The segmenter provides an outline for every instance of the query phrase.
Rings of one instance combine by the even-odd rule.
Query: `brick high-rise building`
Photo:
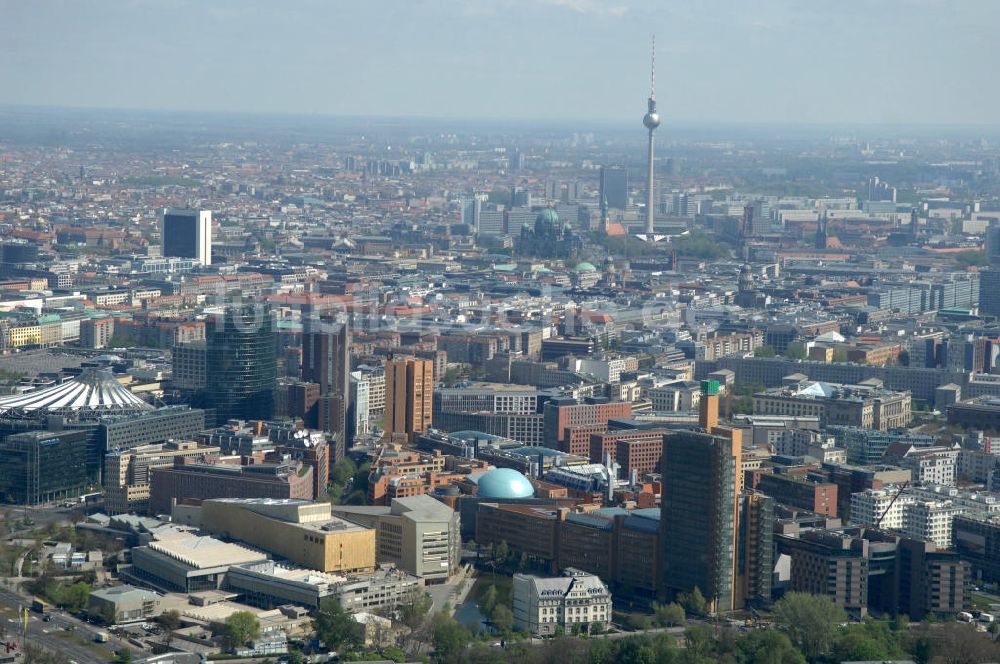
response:
[[[351,343],[350,327],[346,324],[323,319],[308,319],[302,334],[302,380],[318,384],[320,397],[330,397],[320,404],[320,409],[327,412],[317,416],[317,424],[324,423],[324,429],[336,435],[339,448],[346,445],[346,413],[349,406],[349,377],[351,369],[350,351]]]
[[[319,428],[319,421],[318,404],[320,397],[320,388],[318,384],[301,381],[295,381],[282,386],[286,393],[286,414],[292,417],[302,418],[306,427],[314,429]]]
[[[416,433],[425,431],[432,425],[433,397],[433,361],[410,357],[389,358],[386,362],[386,400],[384,426],[386,440],[401,439],[412,442]]]

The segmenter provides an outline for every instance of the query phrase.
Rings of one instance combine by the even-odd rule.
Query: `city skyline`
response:
[[[1000,91],[981,82],[990,80],[990,27],[1000,19],[1000,7],[984,2],[955,3],[935,0],[893,0],[873,6],[854,2],[831,7],[803,7],[776,0],[747,7],[720,0],[698,11],[639,2],[600,3],[583,0],[417,3],[378,7],[302,2],[275,10],[272,3],[128,2],[117,0],[99,5],[53,2],[8,5],[8,23],[16,28],[0,50],[15,65],[0,73],[0,105],[430,118],[560,119],[576,122],[622,122],[645,97],[649,38],[656,31],[660,42],[660,110],[667,125],[692,123],[893,124],[975,125],[996,124],[990,111],[1000,100]],[[55,46],[39,49],[33,45],[41,33]],[[937,94],[921,93],[932,84]]]

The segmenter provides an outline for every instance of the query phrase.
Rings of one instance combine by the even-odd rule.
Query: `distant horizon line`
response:
[[[193,118],[198,116],[239,117],[266,119],[287,118],[302,120],[337,120],[390,122],[398,124],[408,122],[421,124],[438,122],[481,125],[539,125],[546,128],[563,127],[567,132],[584,131],[582,124],[598,125],[604,129],[629,130],[634,123],[643,132],[641,112],[634,121],[601,117],[576,119],[572,125],[555,119],[524,116],[506,117],[484,117],[412,114],[402,115],[292,111],[146,108],[106,106],[77,106],[4,103],[0,102],[0,112],[31,113],[86,113],[151,114]],[[784,128],[822,130],[837,129],[891,129],[895,131],[943,129],[971,131],[1000,131],[1000,123],[908,122],[813,121],[713,120],[671,119],[667,116],[665,127],[698,129],[713,128]]]

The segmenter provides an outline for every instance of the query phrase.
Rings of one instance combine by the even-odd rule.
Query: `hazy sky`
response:
[[[640,122],[649,89],[649,37],[657,35],[657,96],[666,122],[741,122],[997,124],[1000,120],[1000,0],[75,0],[0,0],[3,36],[0,42],[0,104],[444,117]]]

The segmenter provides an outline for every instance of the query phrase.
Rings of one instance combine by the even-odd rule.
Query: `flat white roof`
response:
[[[267,559],[264,554],[236,544],[223,542],[211,537],[191,537],[163,540],[150,542],[149,548],[195,568],[201,569],[252,562]]]

